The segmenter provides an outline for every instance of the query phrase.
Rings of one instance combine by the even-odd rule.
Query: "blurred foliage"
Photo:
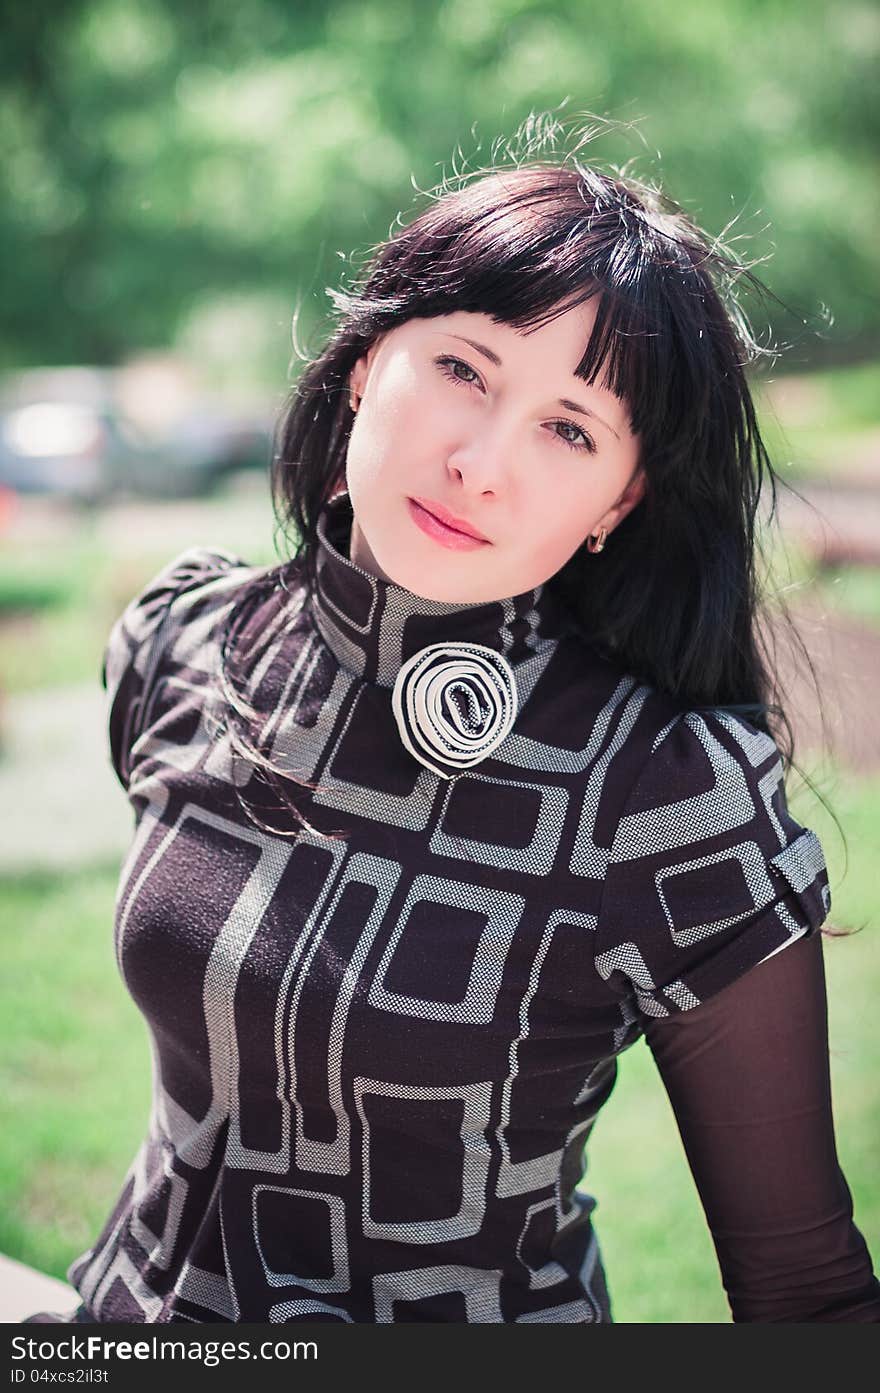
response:
[[[792,344],[792,365],[834,357],[855,359],[877,348],[880,301],[864,287],[878,284],[878,107],[872,96],[880,39],[880,11],[867,0],[681,0],[674,6],[639,0],[612,7],[540,0],[313,0],[201,0],[35,0],[5,9],[0,74],[0,127],[7,188],[0,205],[0,254],[5,268],[0,368],[69,361],[113,363],[132,351],[178,343],[214,366],[277,379],[288,371],[291,311],[302,301],[299,335],[308,348],[330,323],[323,290],[388,233],[398,212],[406,221],[421,201],[411,188],[428,189],[443,175],[490,164],[495,140],[509,138],[528,113],[555,110],[565,122],[583,111],[638,124],[628,135],[604,135],[586,153],[602,165],[630,161],[635,176],[659,181],[700,223],[735,246],[785,304],[761,306],[753,322],[759,337]]]
[[[877,461],[880,456],[880,361],[876,360],[845,367],[827,368],[819,372],[754,379],[761,432],[775,468],[787,478],[831,477],[841,481],[847,476],[877,479]]]

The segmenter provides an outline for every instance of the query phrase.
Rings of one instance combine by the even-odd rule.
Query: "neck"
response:
[[[394,584],[393,579],[386,574],[377,561],[356,518],[352,517],[350,539],[347,551],[348,559],[355,565],[377,578],[390,584]]]

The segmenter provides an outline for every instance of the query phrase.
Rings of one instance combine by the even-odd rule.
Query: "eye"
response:
[[[553,429],[553,438],[571,449],[595,454],[597,447],[591,437],[580,427],[568,420],[558,420],[548,423]],[[465,361],[451,355],[443,355],[433,360],[448,379],[459,385],[473,386],[480,381],[479,374]],[[575,439],[556,433],[556,426],[575,432]],[[472,376],[464,377],[458,374],[459,369]]]
[[[445,376],[454,382],[469,385],[479,381],[479,376],[473,368],[463,360],[452,356],[442,356],[435,359],[435,361]],[[470,379],[457,376],[455,371],[458,367],[473,375]]]
[[[550,423],[553,427],[561,427],[576,432],[577,439],[573,439],[560,435],[555,436],[570,448],[578,450],[585,450],[591,453],[596,453],[596,446],[591,437],[584,432],[582,428],[567,420],[560,420]]]

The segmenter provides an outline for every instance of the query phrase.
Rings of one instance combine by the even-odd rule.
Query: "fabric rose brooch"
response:
[[[434,643],[418,651],[401,666],[393,687],[392,706],[402,741],[407,750],[430,771],[448,780],[482,761],[500,745],[512,727],[517,715],[517,693],[513,672],[506,659],[496,651],[479,643]]]

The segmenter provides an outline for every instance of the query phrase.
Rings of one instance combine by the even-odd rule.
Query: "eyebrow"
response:
[[[593,411],[568,399],[560,398],[557,403],[565,409],[597,420],[620,441],[620,435],[603,418]],[[498,367],[503,366],[501,358],[491,349],[465,336],[454,334],[448,334],[448,336],[468,344],[491,362]]]

